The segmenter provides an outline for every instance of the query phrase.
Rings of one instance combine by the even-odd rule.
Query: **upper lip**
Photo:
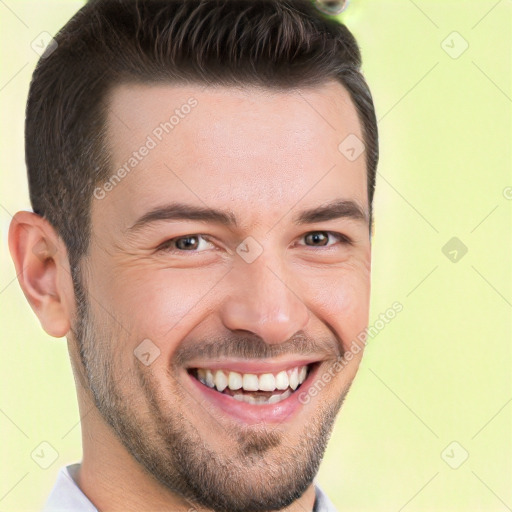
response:
[[[313,358],[305,359],[297,358],[278,361],[264,360],[230,359],[203,361],[194,362],[194,364],[188,365],[188,369],[197,368],[202,368],[214,370],[224,370],[233,371],[241,373],[252,373],[256,374],[265,373],[277,373],[281,371],[303,366],[319,362],[319,358]]]

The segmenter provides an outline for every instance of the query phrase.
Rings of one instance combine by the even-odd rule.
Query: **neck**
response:
[[[145,471],[138,462],[134,460],[110,429],[103,421],[94,407],[87,416],[87,420],[82,426],[83,460],[74,477],[77,484],[83,492],[100,512],[155,510],[185,512],[191,509],[191,505],[182,497],[171,492]]]

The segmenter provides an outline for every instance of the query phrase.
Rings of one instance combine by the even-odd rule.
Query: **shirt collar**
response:
[[[78,468],[80,464],[73,464],[60,469],[56,482],[47,500],[42,512],[67,512],[72,510],[74,512],[99,512],[85,495],[78,486],[72,476]],[[315,503],[312,512],[338,512],[327,496],[315,482]]]

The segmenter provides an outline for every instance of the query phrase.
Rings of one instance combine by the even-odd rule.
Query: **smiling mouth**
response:
[[[286,399],[299,389],[317,363],[312,363],[280,371],[276,373],[241,373],[226,369],[190,368],[187,372],[202,384],[213,390],[225,395],[230,396],[235,400],[246,403],[260,405],[275,404]]]

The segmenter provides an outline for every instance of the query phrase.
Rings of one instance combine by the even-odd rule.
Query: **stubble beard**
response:
[[[158,481],[169,490],[195,505],[219,512],[258,512],[279,510],[288,506],[301,497],[316,476],[338,413],[350,386],[335,400],[325,404],[318,400],[319,408],[291,447],[283,432],[263,426],[245,429],[234,427],[226,432],[228,446],[237,446],[231,453],[220,453],[209,446],[194,424],[187,419],[177,407],[170,407],[161,399],[162,391],[152,373],[135,364],[123,372],[116,366],[115,347],[129,346],[119,341],[126,338],[126,332],[112,321],[101,326],[94,318],[78,271],[73,279],[77,304],[77,316],[72,331],[91,396],[99,412],[121,442],[146,473]],[[123,392],[127,383],[141,390],[148,409],[141,414],[140,409],[133,407],[130,393]],[[176,384],[177,405],[185,392]],[[133,403],[140,403],[140,392],[136,399]],[[210,416],[209,421],[218,421]]]

